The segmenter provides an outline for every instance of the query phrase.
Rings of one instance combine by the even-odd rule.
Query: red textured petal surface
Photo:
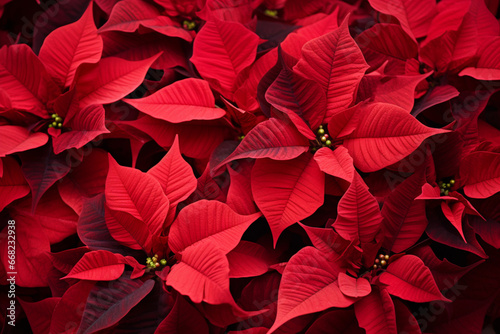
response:
[[[307,153],[291,161],[276,161],[268,159],[263,159],[256,161],[252,173],[252,192],[257,205],[264,215],[270,225],[273,237],[275,245],[282,231],[291,225],[311,215],[323,204],[324,198],[324,175],[319,168],[316,162],[309,153]]]
[[[96,63],[100,60],[103,47],[103,43],[102,39],[97,33],[97,29],[94,23],[92,8],[93,4],[91,2],[88,8],[80,19],[74,23],[67,25],[55,30],[45,39],[39,55],[40,60],[44,63],[48,72],[61,87],[69,87],[72,83],[75,76],[76,69],[83,63]]]
[[[437,300],[448,301],[441,293],[438,288],[430,271],[419,258],[413,255],[405,255],[390,263],[386,271],[380,275],[380,282],[387,285],[387,291],[391,294],[406,300],[417,302],[423,302]]]

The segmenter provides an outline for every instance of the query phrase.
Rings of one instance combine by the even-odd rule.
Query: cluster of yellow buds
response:
[[[166,259],[161,259],[158,263],[158,254],[156,254],[152,257],[148,257],[146,260],[146,266],[151,269],[155,269],[161,266],[166,266],[167,264],[167,263]]]
[[[450,191],[452,186],[455,184],[455,180],[453,179],[452,179],[447,182],[439,181],[438,186],[439,184],[440,190],[440,194],[446,196],[448,195]]]
[[[194,30],[196,27],[196,23],[194,21],[184,20],[182,24],[184,29],[187,30]]]
[[[277,18],[278,14],[278,11],[277,10],[265,9],[264,12],[265,15],[270,17]]]
[[[390,257],[389,255],[379,254],[377,258],[376,257],[375,262],[373,266],[373,269],[384,268],[387,266],[388,261]]]
[[[323,125],[320,125],[319,128],[316,133],[317,137],[316,143],[320,145],[322,147],[331,147],[332,143],[331,139],[325,128],[324,129]],[[318,148],[319,147],[313,147],[311,152],[315,152]]]
[[[58,115],[57,113],[54,113],[50,115],[53,120],[53,122],[49,124],[48,128],[62,128],[63,122],[63,118]]]

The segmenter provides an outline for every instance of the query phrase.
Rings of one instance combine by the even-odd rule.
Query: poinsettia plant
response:
[[[499,0],[370,0],[356,1],[240,0],[120,0],[34,1],[0,1],[0,281],[2,291],[0,319],[4,333],[304,333],[365,333],[369,334],[424,333],[489,333],[500,330],[500,94],[500,21]]]

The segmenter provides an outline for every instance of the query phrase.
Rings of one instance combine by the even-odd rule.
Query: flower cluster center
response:
[[[379,254],[377,258],[376,258],[374,262],[373,269],[384,268],[386,268],[388,261],[390,257],[389,255],[381,254]]]
[[[53,120],[48,126],[50,128],[62,128],[63,124],[63,118],[58,115],[57,113],[54,113],[50,115]]]
[[[196,23],[194,21],[184,20],[182,24],[182,25],[185,30],[189,30],[190,31],[195,29],[196,27]]]
[[[265,15],[270,17],[277,18],[278,14],[278,11],[277,10],[265,9],[264,12]]]
[[[455,181],[454,179],[450,179],[447,181],[439,181],[438,184],[440,188],[440,193],[441,195],[448,196],[449,193],[451,189],[455,183]]]
[[[323,126],[324,125],[320,125],[316,133],[316,139],[313,143],[312,152],[314,152],[318,149],[322,147],[330,147],[332,146],[332,142],[330,137],[327,131]]]
[[[160,259],[158,263],[158,254],[156,254],[152,257],[148,257],[146,260],[146,266],[151,270],[153,270],[158,268],[161,266],[163,267],[167,265],[167,260],[165,259]]]

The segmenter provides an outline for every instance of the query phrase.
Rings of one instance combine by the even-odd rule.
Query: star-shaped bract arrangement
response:
[[[24,1],[0,1],[0,199],[0,276],[3,285],[15,271],[17,324],[36,333],[407,333],[481,333],[483,328],[498,326],[500,221],[500,108],[499,101],[500,77],[498,1],[470,0],[314,1],[254,1],[104,0],[63,2],[52,4]],[[32,22],[33,34],[15,22]],[[8,328],[10,318],[1,316],[2,327]],[[9,300],[3,297],[0,302],[7,309]]]

